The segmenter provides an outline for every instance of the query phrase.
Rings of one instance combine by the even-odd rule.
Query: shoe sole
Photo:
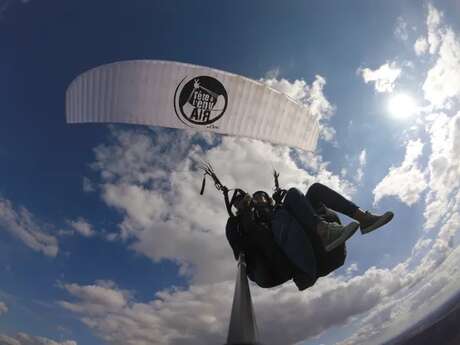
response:
[[[335,249],[346,242],[358,229],[359,228],[359,224],[355,222],[351,222],[351,223],[344,227],[342,232],[343,232],[341,236],[333,242],[327,245],[325,248],[326,251],[329,252]]]
[[[381,216],[379,220],[367,227],[363,229],[361,227],[361,234],[366,234],[386,224],[390,221],[391,221],[394,215],[392,212],[386,212],[385,214]]]

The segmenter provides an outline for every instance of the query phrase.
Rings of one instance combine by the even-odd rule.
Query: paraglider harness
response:
[[[256,277],[251,270],[251,263],[248,261],[248,277],[262,287],[270,287],[278,285],[292,278],[296,269],[293,265],[270,238],[271,234],[270,228],[271,224],[271,220],[277,208],[283,207],[284,198],[286,197],[287,191],[279,187],[279,173],[274,170],[274,192],[271,199],[267,192],[261,191],[255,192],[252,197],[247,193],[241,189],[235,188],[231,197],[229,195],[231,190],[222,184],[209,163],[203,163],[201,168],[204,172],[204,175],[200,195],[203,195],[205,188],[207,175],[213,179],[216,189],[223,193],[225,203],[229,218],[227,225],[236,225],[244,237],[250,234],[265,238],[261,240],[266,245],[263,255],[269,258],[270,263],[275,266],[271,275],[271,278],[264,281],[260,277]],[[343,244],[329,253],[324,250],[321,245],[317,245],[314,249],[317,261],[317,273],[318,277],[326,275],[343,265],[346,257],[346,248]],[[340,220],[335,212],[323,205],[317,212],[325,220],[329,222],[336,222],[340,223]],[[258,198],[264,199],[268,202],[253,202]],[[234,251],[235,259],[239,258],[238,255],[230,242]],[[238,210],[236,216],[232,209],[234,207]],[[251,199],[249,204],[245,203],[250,197]],[[251,255],[247,255],[249,260]],[[245,251],[244,245],[242,250]],[[240,224],[242,229],[239,228]]]
[[[292,279],[296,269],[287,257],[278,246],[275,241],[271,229],[271,218],[274,213],[274,205],[270,203],[257,202],[257,199],[271,200],[267,193],[262,191],[254,193],[252,197],[241,189],[234,189],[232,196],[230,198],[230,190],[222,184],[209,163],[203,163],[201,168],[204,172],[204,176],[200,195],[204,193],[206,181],[206,176],[210,176],[214,182],[216,189],[222,192],[229,217],[226,227],[226,235],[236,260],[238,260],[241,253],[245,254],[248,277],[262,287],[274,287]],[[237,209],[236,215],[233,211],[232,206]]]
[[[274,209],[282,206],[282,202],[287,192],[286,190],[280,188],[278,178],[280,174],[274,171],[274,178],[275,184],[274,193],[271,198],[265,191],[258,191],[253,194],[252,199],[257,200],[258,198],[266,200],[268,202],[254,202],[253,200],[251,205],[254,209],[254,215],[256,220],[263,222],[268,222],[270,219],[270,212],[273,213]],[[213,180],[217,190],[223,192],[226,207],[229,217],[236,217],[231,207],[236,206],[249,194],[238,188],[233,189],[233,194],[231,198],[228,197],[231,190],[221,183],[214,171],[212,167],[209,163],[204,163],[201,167],[204,173],[200,195],[204,194],[206,183],[206,175],[210,176]],[[267,206],[267,204],[272,206],[271,210]],[[271,202],[271,200],[275,201],[274,206]]]

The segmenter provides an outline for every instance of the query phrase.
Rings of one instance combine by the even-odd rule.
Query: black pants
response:
[[[308,190],[305,196],[296,188],[291,188],[287,193],[284,202],[284,206],[297,220],[299,222],[310,231],[314,231],[320,219],[317,212],[323,204],[327,207],[335,211],[346,215],[352,217],[358,208],[358,206],[335,191],[328,187],[320,183],[314,183]]]

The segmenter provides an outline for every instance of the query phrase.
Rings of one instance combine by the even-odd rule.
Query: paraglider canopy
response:
[[[200,66],[175,62],[152,60],[133,60],[113,63],[97,67],[78,76],[70,85],[66,94],[66,115],[68,123],[109,122],[148,125],[205,131],[252,138],[295,147],[308,151],[314,151],[318,139],[319,129],[318,119],[311,114],[306,106],[259,82],[234,74]]]

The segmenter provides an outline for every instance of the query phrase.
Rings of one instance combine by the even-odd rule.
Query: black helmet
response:
[[[264,191],[257,191],[253,194],[252,198],[254,205],[273,205],[273,199]]]
[[[256,220],[257,220],[263,223],[269,223],[272,218],[274,210],[274,204],[272,198],[264,191],[258,191],[253,193],[252,202],[254,209],[254,213]]]

